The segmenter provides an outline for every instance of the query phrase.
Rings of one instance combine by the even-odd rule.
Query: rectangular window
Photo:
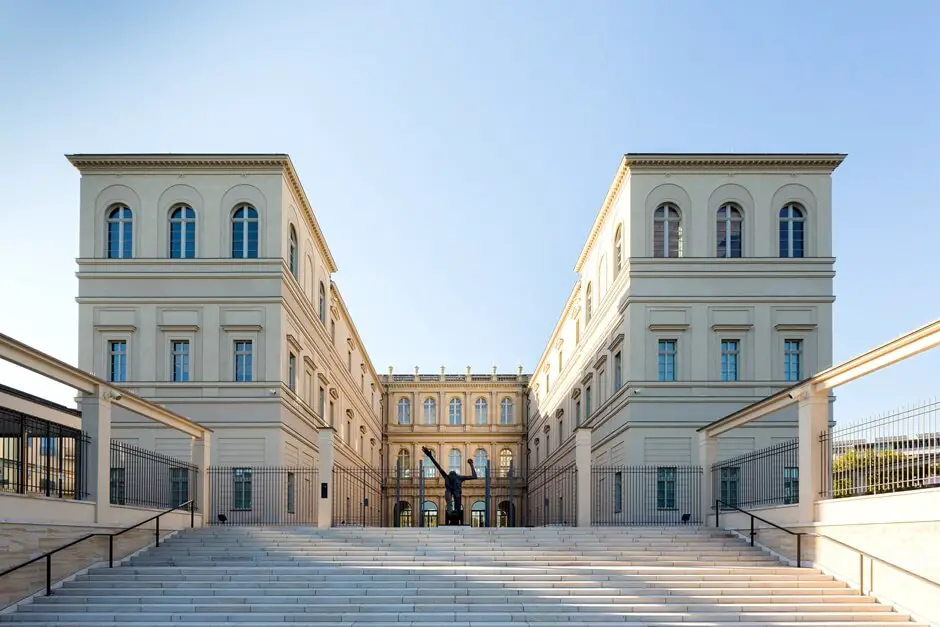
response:
[[[252,381],[252,371],[253,365],[252,350],[253,346],[251,340],[238,340],[234,342],[234,380],[237,382],[248,382]]]
[[[563,419],[558,419],[558,447],[561,447],[564,440],[563,425]]]
[[[721,345],[721,377],[722,381],[737,381],[739,376],[739,340],[722,340]]]
[[[799,467],[784,467],[784,504],[794,504],[799,503]]]
[[[598,379],[599,403],[603,404],[607,397],[606,390],[606,370],[602,370],[598,372]]]
[[[335,345],[336,340],[335,325],[335,321],[331,320],[330,325],[330,333],[331,343]]]
[[[575,334],[575,338],[576,344],[580,344],[580,319],[578,319],[577,321],[576,319]]]
[[[660,340],[658,343],[658,381],[676,381],[676,340]]]
[[[784,343],[784,380],[796,382],[801,380],[802,368],[802,340],[794,339],[786,339]]]
[[[295,473],[287,473],[287,511],[290,515],[295,513]]]
[[[113,340],[109,342],[109,381],[116,382],[123,382],[127,381],[127,340]]]
[[[676,509],[676,485],[677,467],[659,467],[657,470],[657,509]]]
[[[560,373],[563,367],[563,353],[560,349],[558,352],[558,370]]]
[[[550,390],[550,374],[546,372],[545,381],[545,392],[546,396],[547,396]]]
[[[585,419],[589,419],[591,414],[591,387],[589,386],[585,388],[585,394],[584,392],[585,398]]]
[[[364,374],[362,374],[360,375],[361,381],[361,391],[364,395]]]
[[[352,352],[348,350],[347,355],[347,366],[348,372],[352,373],[351,372],[352,356]]]
[[[113,505],[124,505],[126,500],[126,493],[125,472],[125,468],[110,468],[110,503]]]
[[[186,382],[190,380],[190,344],[188,340],[174,340],[171,345],[172,365],[172,382]]]
[[[614,392],[618,392],[622,385],[622,356],[621,352],[617,352],[614,356]]]
[[[176,506],[181,505],[189,500],[189,469],[181,467],[175,467],[170,469],[171,505]]]
[[[575,406],[575,426],[580,428],[581,420],[581,400],[577,400]]]
[[[296,391],[296,365],[297,359],[293,352],[289,353],[288,384],[289,388],[293,391]]]
[[[331,427],[335,427],[334,416],[334,402],[330,400],[329,405],[329,424]]]
[[[252,510],[252,469],[248,468],[233,468],[233,475],[234,488],[233,493],[233,510]]]
[[[623,495],[623,472],[616,472],[614,476],[614,513],[622,513]]]
[[[322,420],[326,417],[324,415],[325,403],[325,389],[321,386],[318,390],[318,414]]]
[[[740,467],[724,467],[720,469],[720,500],[725,504],[733,506],[737,506],[739,487],[739,483]]]

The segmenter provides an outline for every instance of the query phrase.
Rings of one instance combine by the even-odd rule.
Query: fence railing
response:
[[[799,500],[799,440],[795,438],[751,452],[727,459],[713,465],[711,469],[711,477],[713,492],[717,500],[730,507],[754,507],[796,504]]]
[[[9,492],[79,500],[88,498],[87,469],[87,453],[90,440],[88,435],[80,430],[42,419],[14,410],[0,407],[0,492]]]
[[[667,466],[633,465],[629,466],[592,466],[592,524],[597,526],[614,525],[668,525],[701,524],[701,489],[703,477],[702,466]]]
[[[237,467],[209,467],[209,482],[210,496],[206,524],[263,525],[316,525],[320,491],[318,470],[314,468],[249,466]]]
[[[196,499],[198,468],[192,463],[154,452],[120,441],[112,440],[110,447],[110,504],[115,505],[123,505],[165,509],[178,507],[183,503]]]
[[[526,526],[541,526],[558,525],[573,526],[577,524],[577,469],[575,463],[560,467],[544,466],[530,473],[527,484],[527,507]]]
[[[931,401],[865,421],[834,428],[820,436],[823,459],[822,483],[819,493],[825,498],[838,498],[936,487],[940,487],[940,401]]]
[[[333,526],[362,526],[369,527],[384,526],[388,524],[385,511],[384,486],[384,473],[371,467],[345,467],[335,466],[333,470],[332,482],[333,490]]]

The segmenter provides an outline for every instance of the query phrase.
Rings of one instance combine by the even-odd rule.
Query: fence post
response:
[[[515,527],[515,520],[514,481],[514,463],[511,459],[508,469],[508,497],[509,509],[507,513],[507,527]]]
[[[491,527],[491,508],[492,504],[491,499],[491,478],[488,466],[484,466],[485,477],[484,478],[485,483],[484,486],[484,501],[485,505],[483,526],[488,528]],[[472,524],[472,511],[471,513],[471,526]]]
[[[401,459],[396,459],[395,490],[393,513],[395,519],[392,526],[396,528],[400,527],[401,511],[400,513],[401,493],[401,480],[402,468]]]
[[[191,497],[194,501],[192,508],[191,523],[194,527],[194,511],[198,509],[202,516],[202,526],[209,524],[211,491],[210,480],[211,441],[211,432],[205,431],[200,439],[195,439],[193,449],[193,461],[197,469],[195,476],[195,494]]]
[[[798,420],[799,450],[798,454],[799,470],[799,522],[804,523],[815,522],[815,504],[819,499],[819,488],[822,482],[823,443],[820,437],[822,433],[828,430],[829,410],[828,393],[805,390],[795,394],[799,398],[798,411]]]
[[[577,518],[576,523],[578,527],[591,526],[591,471],[592,435],[590,429],[579,427],[575,430],[576,481]]]
[[[335,430],[327,425],[319,428],[319,462],[318,477],[320,481],[320,491],[318,502],[317,524],[319,528],[332,528],[333,502],[334,496],[333,483],[334,448],[333,441]]]
[[[715,487],[715,481],[713,477],[713,467],[717,462],[718,449],[717,444],[717,437],[709,435],[705,430],[699,434],[699,461],[702,467],[701,486],[701,509],[699,513],[703,525],[709,526],[711,509],[718,498]],[[715,513],[715,526],[718,527],[718,511],[716,506]]]
[[[88,451],[88,487],[89,499],[95,502],[95,522],[110,522],[110,494],[111,402],[104,395],[106,390],[101,386],[95,386],[95,393],[83,395],[81,402],[82,427],[90,436]]]
[[[424,527],[424,513],[425,483],[424,464],[423,460],[420,460],[418,465],[419,477],[419,495],[417,507],[418,523],[418,527]]]

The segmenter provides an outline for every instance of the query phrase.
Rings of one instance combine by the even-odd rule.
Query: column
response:
[[[799,394],[798,417],[799,458],[799,523],[810,523],[815,521],[815,505],[819,498],[820,487],[823,477],[823,446],[818,437],[828,429],[829,409],[828,393],[807,390]]]
[[[202,515],[202,526],[208,524],[210,496],[210,480],[209,469],[211,461],[211,435],[208,431],[199,439],[195,439],[193,445],[193,460],[198,468],[198,476],[196,488],[196,511]]]
[[[82,419],[82,428],[90,438],[86,460],[86,485],[89,499],[95,503],[95,522],[110,522],[110,453],[111,431],[111,404],[110,397],[105,396],[106,388],[96,387],[95,393],[83,395],[81,403]]]
[[[716,500],[719,496],[716,491],[716,486],[712,474],[712,466],[717,463],[718,445],[717,437],[709,435],[705,432],[699,432],[699,462],[703,469],[702,483],[701,487],[702,491],[701,510],[700,514],[702,523],[706,526],[710,526],[711,522],[712,508],[716,505]]]
[[[577,482],[577,527],[591,527],[591,463],[592,435],[590,429],[580,428],[575,431]]]
[[[332,477],[334,458],[334,438],[335,430],[331,428],[323,428],[318,432],[319,440],[319,466],[318,470],[320,485],[319,504],[317,520],[319,528],[330,528],[332,524],[332,508],[333,492]]]
[[[423,409],[421,406],[421,399],[419,393],[416,391],[413,392],[412,407],[412,422],[411,420],[412,428],[414,425],[421,424],[418,420],[423,421]]]

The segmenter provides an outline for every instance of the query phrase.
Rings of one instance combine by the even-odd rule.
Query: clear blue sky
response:
[[[67,152],[288,152],[293,158],[340,267],[337,279],[377,369],[436,371],[443,363],[449,370],[534,367],[575,279],[573,266],[622,153],[630,151],[840,151],[850,155],[834,177],[836,277],[835,358],[841,360],[940,316],[940,287],[931,283],[940,264],[937,194],[940,136],[940,2],[699,1],[323,2],[139,2],[0,0],[0,263],[0,330],[71,362],[76,361],[78,175],[61,155]],[[839,418],[848,419],[935,395],[940,367],[940,349],[839,392]],[[61,400],[72,396],[2,364],[0,381]]]

